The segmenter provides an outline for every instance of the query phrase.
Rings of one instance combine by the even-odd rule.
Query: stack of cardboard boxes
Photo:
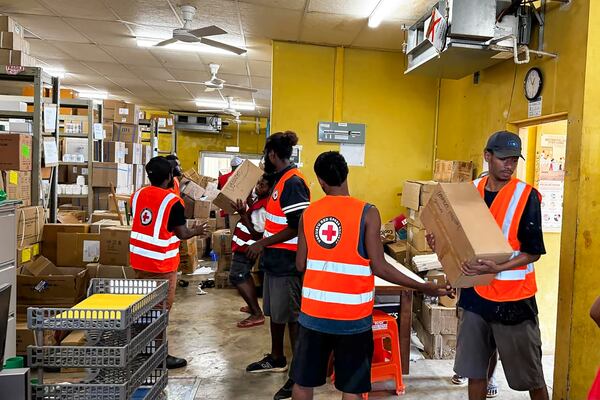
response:
[[[30,51],[29,43],[24,38],[24,28],[13,19],[7,16],[0,16],[0,65],[8,65],[28,67],[33,67],[37,66],[37,60],[29,55]]]
[[[214,232],[211,239],[212,251],[216,254],[218,262],[217,270],[215,273],[215,286],[218,288],[224,288],[231,287],[229,280],[229,273],[232,257],[232,249],[231,245],[232,241],[232,235],[230,229],[222,229]]]

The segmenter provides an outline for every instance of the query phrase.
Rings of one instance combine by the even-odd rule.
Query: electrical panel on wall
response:
[[[360,144],[365,144],[366,124],[335,122],[318,122],[318,143],[337,143]]]

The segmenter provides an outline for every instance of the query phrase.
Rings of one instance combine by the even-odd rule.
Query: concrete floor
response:
[[[235,324],[246,316],[238,311],[243,302],[235,290],[225,289],[208,289],[208,295],[197,296],[195,286],[192,282],[188,288],[178,287],[176,299],[170,318],[168,336],[170,354],[187,358],[188,366],[182,369],[171,371],[170,377],[199,377],[199,387],[195,398],[205,400],[255,400],[272,399],[274,394],[287,379],[287,375],[282,373],[268,374],[249,374],[245,372],[246,365],[259,359],[270,350],[270,339],[268,325],[247,329],[238,329]],[[411,363],[411,374],[403,378],[407,393],[401,399],[427,399],[462,400],[466,398],[466,388],[452,385],[448,379],[452,374],[453,362],[448,360],[424,360]],[[509,389],[501,372],[498,377],[501,387],[498,399],[529,399],[528,394],[515,392]],[[341,397],[331,384],[315,390],[315,399],[336,399]],[[546,378],[550,388],[553,368],[553,356],[544,356],[544,363]],[[374,392],[369,397],[375,399],[397,399],[389,392]]]

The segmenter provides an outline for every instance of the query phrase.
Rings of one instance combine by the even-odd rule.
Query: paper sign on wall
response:
[[[345,159],[348,166],[361,166],[361,167],[365,165],[365,144],[354,144],[340,143],[340,154],[343,155]]]
[[[47,167],[51,167],[58,166],[59,159],[58,154],[58,150],[56,140],[55,138],[44,138],[43,144],[44,166]]]
[[[100,123],[94,123],[93,126],[93,134],[94,140],[101,140],[105,139],[105,135],[103,127],[104,126]]]
[[[528,118],[533,118],[538,117],[542,115],[542,97],[538,98],[540,99],[534,101],[530,101],[528,104]]]
[[[44,104],[43,123],[44,128],[44,132],[51,133],[55,132],[56,128],[57,116],[57,108],[55,104]]]

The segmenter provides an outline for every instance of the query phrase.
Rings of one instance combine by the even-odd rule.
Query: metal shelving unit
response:
[[[137,399],[140,390],[144,392],[144,400],[159,399],[167,383],[166,359],[167,353],[166,331],[169,313],[166,309],[167,281],[112,279],[92,279],[88,294],[136,294],[144,296],[125,309],[28,308],[28,328],[34,330],[37,343],[42,343],[44,330],[86,330],[86,342],[84,346],[28,346],[29,365],[37,368],[38,383],[32,385],[33,400],[74,400],[85,399],[108,400],[129,400],[135,393]],[[87,377],[77,383],[44,383],[44,367],[69,368],[87,368]]]
[[[59,130],[58,111],[60,107],[60,83],[59,78],[51,76],[38,67],[21,67],[6,65],[0,65],[0,82],[12,82],[33,85],[34,89],[34,96],[28,98],[33,106],[33,112],[29,112],[0,110],[0,118],[15,118],[31,120],[32,124],[32,182],[31,199],[32,205],[40,205],[42,198],[42,181],[41,177],[43,136],[47,136],[55,138],[58,147]],[[49,216],[50,222],[56,222],[57,190],[57,167],[52,167],[49,196],[46,206],[50,209]],[[44,135],[43,103],[56,105],[57,111],[57,117],[54,126],[55,133],[48,135]],[[43,91],[44,87],[52,87],[52,99],[44,99]],[[12,101],[23,101],[21,96],[2,96],[2,99],[8,99]]]
[[[141,120],[139,125],[145,126],[147,129],[142,128],[143,132],[150,132],[150,139],[142,139],[142,143],[148,143],[152,146],[153,156],[163,155],[167,155],[175,152],[176,146],[176,135],[174,129],[170,129],[159,127],[159,123],[158,119],[154,118],[150,120]],[[158,139],[159,134],[168,134],[172,135],[171,150],[172,151],[168,151],[159,149],[158,144],[159,140]]]

